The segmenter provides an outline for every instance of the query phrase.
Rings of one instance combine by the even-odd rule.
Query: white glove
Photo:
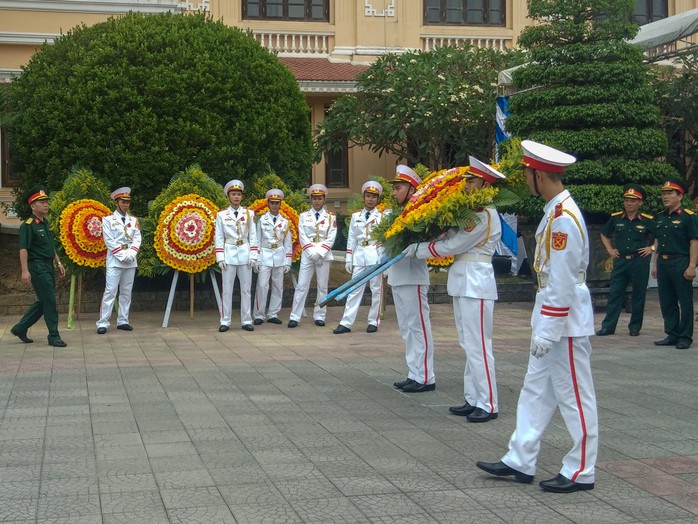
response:
[[[247,266],[253,269],[254,269],[257,263],[256,259],[249,258]]]
[[[307,257],[309,261],[317,261],[315,260],[319,257],[318,253],[313,250],[311,250],[307,252]]]
[[[218,264],[221,271],[224,271],[227,267],[225,261],[219,261]]]
[[[347,273],[352,274],[353,267],[351,262],[346,262],[345,265],[345,269]]]
[[[261,265],[260,262],[256,261],[254,261],[252,266],[251,266],[253,270],[255,273],[259,273]]]
[[[551,349],[554,342],[534,334],[531,341],[530,350],[531,355],[537,358],[541,358],[547,354]]]
[[[283,271],[284,274],[288,273],[290,271],[291,267],[290,265],[285,265]]]
[[[124,258],[124,262],[127,264],[129,264],[133,263],[135,259],[133,255],[126,255]]]
[[[415,257],[418,245],[417,243],[413,243],[408,246],[403,250],[403,254],[404,252],[406,258],[413,258]]]

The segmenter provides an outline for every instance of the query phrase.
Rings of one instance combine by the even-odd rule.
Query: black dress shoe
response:
[[[129,331],[133,331],[133,327],[128,324],[120,324],[122,325],[117,325],[117,329],[120,330]]]
[[[218,331],[222,333],[225,332],[227,332],[229,330],[229,326],[225,325],[221,325]]]
[[[254,331],[254,327],[252,325],[248,324],[244,324],[243,326],[242,324],[242,329],[249,332]]]
[[[314,322],[316,326],[323,327],[327,324],[324,323],[326,322],[322,320],[315,320],[315,322]]]
[[[377,332],[378,329],[376,325],[369,324],[366,330],[367,333],[373,333]]]
[[[264,320],[260,318],[255,318],[253,322],[254,325],[259,325],[263,324]]]
[[[435,384],[422,384],[413,380],[411,383],[401,388],[403,392],[410,393],[415,393],[426,392],[435,390]]]
[[[471,405],[467,401],[461,406],[453,407],[449,407],[449,413],[459,416],[465,416],[470,415],[474,410],[475,412],[476,407]]]
[[[668,336],[663,339],[658,341],[655,341],[654,344],[658,346],[672,346],[677,344],[677,340],[670,336]]]
[[[480,408],[475,408],[472,413],[466,416],[468,421],[476,423],[485,422],[496,419],[499,415],[496,413],[490,413]]]
[[[272,317],[267,320],[268,323],[279,325],[283,324],[283,323],[280,319],[276,317]]]
[[[295,320],[289,320],[287,327],[290,328],[295,328],[298,326],[298,322]]]
[[[67,345],[62,339],[58,338],[57,339],[49,340],[48,343],[49,346],[58,347],[62,348],[67,346]]]
[[[394,382],[393,386],[397,389],[401,389],[414,381],[408,378],[402,381]]]
[[[102,335],[107,333],[107,328],[103,327],[99,327],[97,330],[97,334]]]
[[[594,489],[594,483],[578,483],[568,479],[561,474],[558,474],[557,476],[551,479],[539,482],[539,485],[543,491],[558,493],[569,493],[582,490],[590,490]]]
[[[13,327],[12,329],[11,327],[11,333],[15,336],[19,338],[22,342],[27,344],[32,343],[33,343],[33,339],[32,339],[28,337],[26,332],[20,332]]]
[[[601,330],[596,331],[596,335],[599,336],[604,336],[613,335],[614,333],[615,332],[605,328],[599,329]]]
[[[480,461],[476,464],[479,469],[496,476],[513,476],[517,482],[528,484],[532,483],[534,476],[522,473],[512,468],[500,461],[495,463],[489,463]]]
[[[629,332],[629,336],[634,337],[641,335],[639,334],[641,333],[637,330],[630,330]]]
[[[333,333],[336,334],[343,334],[351,332],[351,329],[348,328],[340,324],[338,327],[333,330]]]
[[[676,344],[676,349],[682,350],[690,348],[691,344],[691,343],[685,340],[679,340]]]

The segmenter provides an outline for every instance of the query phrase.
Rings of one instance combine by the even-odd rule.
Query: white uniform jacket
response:
[[[122,216],[117,210],[113,214],[103,217],[102,224],[103,239],[107,248],[107,253],[106,266],[118,268],[134,268],[138,266],[136,258],[141,244],[141,236],[140,227],[137,219],[129,214]],[[125,260],[129,255],[133,257],[132,263],[126,263]]]
[[[262,266],[275,267],[290,266],[292,262],[292,234],[289,221],[280,214],[277,215],[275,223],[274,217],[269,211],[258,219],[257,226],[257,237],[259,241],[259,256],[258,260]]]
[[[346,262],[359,267],[364,267],[373,265],[379,262],[381,255],[381,245],[371,238],[371,233],[382,220],[383,213],[375,208],[369,212],[365,209],[358,212],[353,213],[351,217],[348,234],[346,254]],[[369,214],[367,219],[366,213]]]
[[[495,246],[501,237],[501,221],[495,208],[489,207],[477,212],[478,221],[475,226],[467,230],[454,228],[448,231],[444,238],[427,243],[420,243],[415,256],[420,259],[443,257],[452,254],[455,258],[453,265],[449,269],[447,284],[447,291],[450,296],[459,296],[471,298],[495,300],[498,298],[497,289],[491,258],[494,253]]]
[[[251,260],[257,260],[258,253],[257,230],[254,221],[254,212],[241,206],[237,210],[237,217],[231,205],[226,209],[218,212],[216,219],[215,246],[216,262],[224,261],[229,265],[246,265]]]
[[[316,212],[313,208],[300,214],[299,221],[299,238],[303,253],[302,257],[306,257],[307,253],[314,252],[319,253],[322,260],[327,261],[333,261],[332,251],[331,250],[335,240],[337,231],[336,217],[334,213],[329,212],[323,208],[319,213],[319,215],[316,219]]]
[[[543,218],[536,231],[536,249],[533,267],[538,276],[539,286],[531,319],[532,333],[549,340],[558,341],[563,337],[580,337],[594,335],[593,310],[589,291],[585,282],[586,272],[589,259],[589,246],[588,233],[583,216],[568,190],[564,190],[545,205]]]

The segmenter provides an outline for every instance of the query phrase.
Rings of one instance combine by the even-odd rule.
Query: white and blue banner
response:
[[[501,142],[509,138],[511,134],[505,131],[505,123],[506,119],[509,115],[509,109],[508,104],[509,100],[509,96],[498,96],[496,100],[496,142],[497,148],[496,153],[497,161],[499,161],[499,149],[498,147]]]

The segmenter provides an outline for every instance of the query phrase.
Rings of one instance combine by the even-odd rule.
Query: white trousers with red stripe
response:
[[[136,271],[136,267],[130,268],[107,267],[106,272],[106,283],[101,305],[100,310],[100,318],[96,323],[97,327],[109,328],[110,324],[109,320],[111,316],[115,299],[118,291],[119,298],[117,320],[117,326],[129,323],[129,314],[131,302],[131,297],[133,284]]]
[[[464,399],[471,405],[482,409],[489,413],[495,413],[499,411],[494,357],[492,347],[494,300],[453,296],[454,316],[460,345],[464,349],[466,357],[464,376]]]
[[[340,324],[347,328],[351,328],[355,322],[364,292],[366,284],[363,285],[351,292],[346,299],[345,309]],[[378,275],[368,282],[371,293],[371,305],[368,314],[368,324],[377,326],[380,325],[380,309],[383,275]],[[354,266],[352,274],[352,279],[367,268],[366,266]]]
[[[328,285],[331,261],[322,260],[321,262],[316,263],[303,256],[300,263],[299,275],[293,298],[290,320],[300,322],[303,311],[309,291],[312,277],[314,273],[316,279],[316,302],[319,303],[326,297],[328,290]],[[315,306],[313,310],[313,319],[325,321],[327,306],[321,307]]]
[[[284,270],[284,266],[270,267],[272,266],[261,266],[258,273],[255,297],[255,307],[254,315],[255,319],[277,318],[282,305]],[[271,281],[271,296],[269,300],[269,306],[267,315],[265,315],[265,311],[269,289],[270,279]]]
[[[239,281],[240,293],[241,315],[241,325],[252,324],[251,303],[251,292],[252,270],[247,264],[239,265],[229,265],[222,272],[222,308],[220,322],[221,325],[230,326],[232,315],[232,304],[234,284],[236,277]]]
[[[434,356],[434,348],[429,314],[430,310],[427,298],[428,285],[415,286],[409,285],[391,287],[399,327],[406,347],[405,352],[409,378],[421,384],[435,384],[435,378],[433,366]]]
[[[542,435],[558,407],[573,441],[573,447],[563,459],[560,473],[568,479],[582,483],[593,483],[594,479],[598,445],[598,430],[597,407],[590,365],[591,345],[588,337],[563,337],[559,342],[555,342],[550,352],[539,360],[531,355],[518,403],[516,428],[509,442],[509,452],[501,459],[505,464],[525,474],[534,475]]]

